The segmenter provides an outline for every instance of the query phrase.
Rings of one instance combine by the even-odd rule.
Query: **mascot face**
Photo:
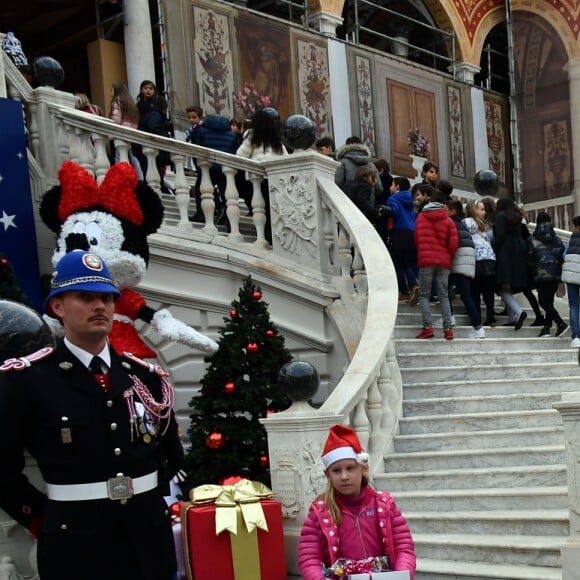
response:
[[[161,224],[164,212],[161,200],[155,191],[142,182],[138,183],[134,169],[127,163],[120,163],[111,167],[100,184],[84,168],[68,160],[62,166],[59,172],[60,184],[46,193],[40,205],[40,215],[45,224],[57,234],[57,245],[52,260],[54,267],[65,253],[78,249],[94,252],[106,262],[116,286],[121,290],[133,288],[141,282],[146,272],[149,259],[148,235],[155,232]]]
[[[93,252],[103,258],[108,266],[115,285],[120,289],[133,287],[141,282],[146,272],[147,264],[144,258],[140,255],[124,249],[125,241],[125,233],[120,219],[106,212],[96,211],[74,213],[68,217],[62,226],[57,242],[57,247],[52,257],[52,262],[55,267],[63,255],[75,249],[80,249]]]

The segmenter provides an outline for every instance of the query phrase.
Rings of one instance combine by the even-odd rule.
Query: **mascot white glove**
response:
[[[197,349],[207,354],[213,354],[218,350],[219,346],[216,342],[187,325],[183,322],[173,317],[169,310],[165,309],[161,309],[155,313],[151,322],[151,326],[163,337]]]

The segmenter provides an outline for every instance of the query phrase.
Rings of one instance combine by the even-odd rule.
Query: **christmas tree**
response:
[[[282,366],[291,360],[291,355],[285,346],[284,339],[270,320],[267,303],[263,301],[261,289],[254,284],[251,277],[246,277],[237,299],[233,301],[229,316],[224,318],[225,326],[220,329],[219,350],[205,360],[210,363],[202,382],[201,394],[193,397],[189,404],[193,411],[188,432],[191,447],[186,456],[185,466],[187,478],[183,486],[184,492],[200,484],[221,483],[229,476],[239,476],[270,485],[267,434],[259,420],[271,413],[286,409],[291,403],[277,386],[277,377]]]
[[[5,299],[10,300],[32,307],[31,303],[21,290],[12,266],[0,251],[0,299]]]

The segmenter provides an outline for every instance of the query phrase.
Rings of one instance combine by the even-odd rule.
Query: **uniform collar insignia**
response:
[[[73,367],[73,363],[66,361],[59,363],[59,368],[66,371],[71,369]]]
[[[130,370],[131,368],[131,367],[130,363],[129,363],[125,361],[124,361],[121,363],[123,367]]]

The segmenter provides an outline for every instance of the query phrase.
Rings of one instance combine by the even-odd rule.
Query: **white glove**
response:
[[[59,320],[51,317],[46,314],[42,314],[42,318],[49,328],[52,334],[57,338],[62,337],[65,335],[64,327]]]
[[[151,322],[151,326],[163,337],[197,349],[207,354],[213,354],[218,350],[219,346],[215,341],[177,319],[166,309],[161,309],[155,313]]]

